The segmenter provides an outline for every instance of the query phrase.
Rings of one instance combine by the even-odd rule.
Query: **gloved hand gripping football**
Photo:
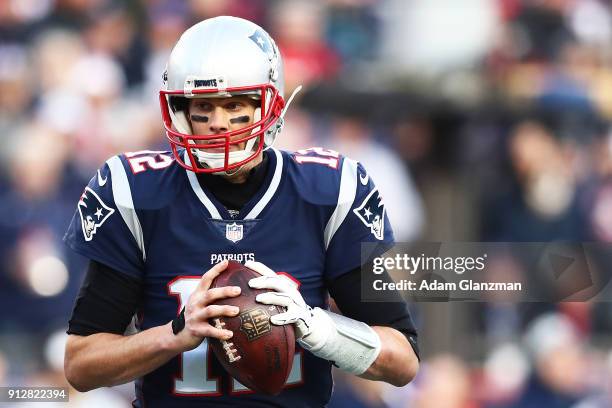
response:
[[[286,308],[286,312],[271,317],[271,322],[276,325],[295,324],[296,336],[298,340],[309,334],[311,331],[312,320],[314,317],[313,309],[307,305],[298,290],[298,283],[283,274],[277,274],[265,265],[259,262],[247,261],[245,266],[256,271],[262,275],[249,281],[249,287],[257,289],[270,289],[276,291],[260,294],[256,297],[256,301],[266,304],[281,306]]]
[[[381,349],[380,339],[376,332],[367,324],[333,313],[329,312],[317,307],[313,308],[307,305],[298,289],[298,284],[284,274],[278,274],[260,262],[248,261],[245,266],[263,275],[249,280],[249,287],[257,289],[270,289],[276,292],[268,292],[257,295],[256,301],[267,304],[285,307],[286,311],[271,317],[271,323],[277,325],[294,324],[296,338],[302,347],[320,358],[332,361],[335,365],[344,370],[359,375],[366,371],[376,359]]]

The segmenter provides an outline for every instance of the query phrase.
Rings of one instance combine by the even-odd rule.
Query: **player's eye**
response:
[[[212,110],[212,104],[211,104],[207,102],[196,102],[195,105],[196,109],[200,111],[208,111]]]
[[[244,106],[242,103],[238,102],[229,102],[229,103],[225,105],[226,109],[234,111],[234,110],[238,110],[242,108]]]

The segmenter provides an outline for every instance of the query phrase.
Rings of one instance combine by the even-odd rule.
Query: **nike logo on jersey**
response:
[[[101,187],[105,185],[107,181],[107,177],[103,178],[102,178],[100,170],[98,170],[97,173],[97,177],[99,186]]]
[[[367,174],[363,175],[359,174],[359,178],[362,185],[367,185],[369,181],[369,175]]]

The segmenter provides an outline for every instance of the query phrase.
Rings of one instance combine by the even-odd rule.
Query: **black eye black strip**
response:
[[[198,122],[205,123],[209,121],[209,119],[207,116],[199,115],[193,114],[195,115],[191,115],[191,120],[195,122]]]
[[[234,124],[241,123],[247,123],[250,121],[250,117],[247,115],[243,116],[241,116],[233,118],[230,119],[230,123]]]

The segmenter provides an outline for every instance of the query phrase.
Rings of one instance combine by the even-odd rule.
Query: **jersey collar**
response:
[[[271,161],[269,170],[272,174],[270,182],[264,183],[265,192],[262,195],[261,192],[256,193],[255,198],[259,196],[259,199],[247,203],[240,213],[237,219],[242,219],[247,220],[252,219],[256,219],[271,201],[279,187],[282,175],[283,165],[283,157],[280,151],[271,147],[269,150],[272,154],[270,156]],[[230,219],[229,214],[225,208],[208,192],[203,189],[198,181],[197,176],[193,171],[185,170],[191,187],[198,199],[205,207],[211,218],[221,220],[225,218]],[[184,154],[185,160],[189,159],[185,150]]]

